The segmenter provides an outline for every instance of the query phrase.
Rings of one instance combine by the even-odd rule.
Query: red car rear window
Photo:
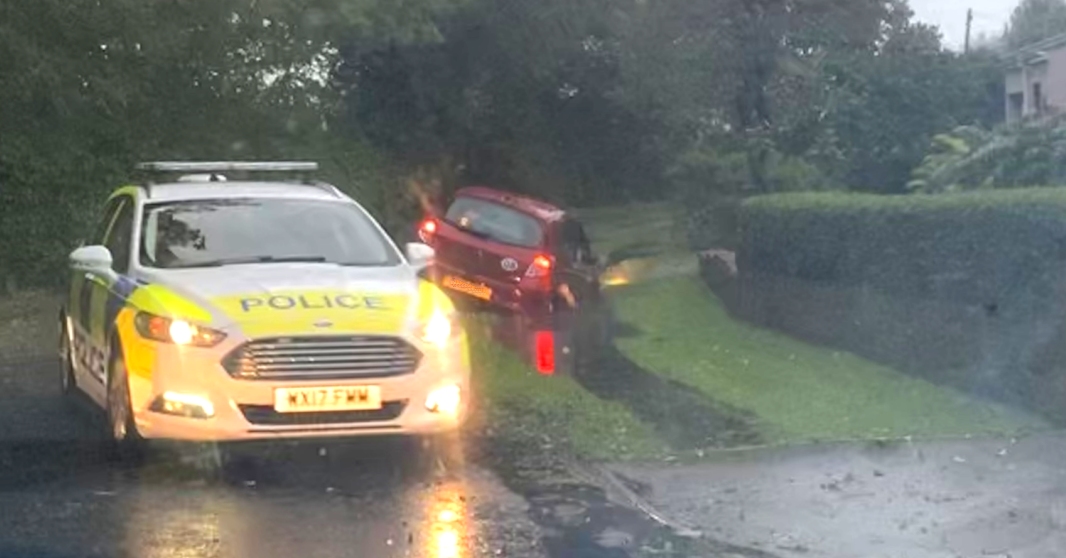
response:
[[[539,247],[543,244],[544,236],[543,228],[538,220],[520,211],[497,203],[470,197],[460,197],[453,202],[446,213],[445,221],[459,228],[494,241],[517,246],[532,248]]]

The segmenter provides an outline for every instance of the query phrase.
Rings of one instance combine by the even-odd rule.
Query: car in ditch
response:
[[[574,370],[587,357],[599,356],[605,334],[604,304],[599,281],[602,265],[594,253],[583,225],[573,214],[545,201],[484,186],[473,186],[458,190],[448,207],[439,215],[427,216],[418,227],[418,237],[436,251],[430,270],[432,279],[459,299],[492,309],[501,310],[521,320],[523,348],[529,348],[540,371],[551,374],[557,368]]]

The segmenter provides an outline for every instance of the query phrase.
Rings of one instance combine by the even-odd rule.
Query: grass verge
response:
[[[974,398],[849,354],[809,345],[777,333],[734,321],[710,292],[693,276],[681,276],[611,289],[618,319],[636,329],[632,335],[616,340],[621,352],[645,369],[696,388],[712,399],[756,414],[763,438],[772,443],[785,443],[904,437],[937,437],[1011,433],[1047,427],[1044,422],[1028,414]]]
[[[668,203],[658,202],[656,203],[640,203],[624,206],[587,209],[578,211],[577,215],[586,225],[590,241],[598,253],[605,256],[615,254],[624,258],[643,257],[685,250],[684,231],[681,224],[683,213],[679,207]]]
[[[572,379],[558,376],[548,377],[540,375],[513,353],[493,342],[486,327],[472,327],[471,348],[477,401],[488,436],[535,445],[544,450],[558,449],[585,458],[601,460],[649,459],[666,453],[665,446],[646,425],[633,416],[624,405],[602,400],[586,391]]]

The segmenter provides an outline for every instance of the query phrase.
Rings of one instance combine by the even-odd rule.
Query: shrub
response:
[[[1032,184],[1061,184],[1066,178],[1066,115],[1057,115],[1046,119],[1027,121],[987,131],[977,126],[964,126],[934,137],[928,153],[920,165],[914,169],[908,190],[926,193],[949,192],[980,189],[1001,189],[1021,187]]]
[[[753,198],[742,206],[737,261],[740,285],[739,312],[746,318],[811,340],[849,350],[964,389],[1024,403],[1062,419],[1060,400],[1066,393],[1066,351],[1062,350],[1066,312],[1066,190],[1036,188],[930,196],[883,196],[852,194],[786,194]]]
[[[714,248],[734,248],[737,240],[737,214],[744,199],[760,192],[750,170],[754,161],[745,151],[731,151],[706,148],[692,150],[680,156],[667,175],[677,200],[685,209],[687,241],[691,250],[704,250]],[[773,149],[761,149],[761,156],[757,157],[762,186],[769,192],[814,191],[832,189],[831,182],[813,165],[801,158],[787,155]]]

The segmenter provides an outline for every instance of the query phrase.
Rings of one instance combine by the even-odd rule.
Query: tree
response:
[[[334,160],[337,152],[350,161],[374,159],[356,137],[340,143],[329,130],[339,99],[329,81],[339,45],[351,40],[404,42],[432,39],[436,34],[429,15],[453,8],[453,0],[410,0],[401,4],[415,16],[398,20],[396,3],[385,0],[217,0],[197,2],[142,2],[134,0],[0,0],[0,222],[0,282],[53,283],[64,279],[60,271],[72,242],[86,231],[92,208],[106,190],[127,179],[134,161],[155,158],[269,158],[301,153]],[[336,173],[353,165],[331,164]]]
[[[1023,0],[1013,11],[1006,34],[1007,44],[1012,48],[1018,48],[1066,32],[1066,0]]]
[[[437,44],[354,46],[344,52],[338,78],[346,98],[348,129],[362,133],[395,156],[404,166],[440,168],[442,161],[451,167],[442,177],[449,187],[462,183],[486,183],[581,205],[634,196],[650,196],[658,192],[662,168],[657,141],[663,134],[658,115],[630,104],[621,80],[619,38],[611,26],[615,3],[603,0],[479,0],[437,22],[443,39]]]

